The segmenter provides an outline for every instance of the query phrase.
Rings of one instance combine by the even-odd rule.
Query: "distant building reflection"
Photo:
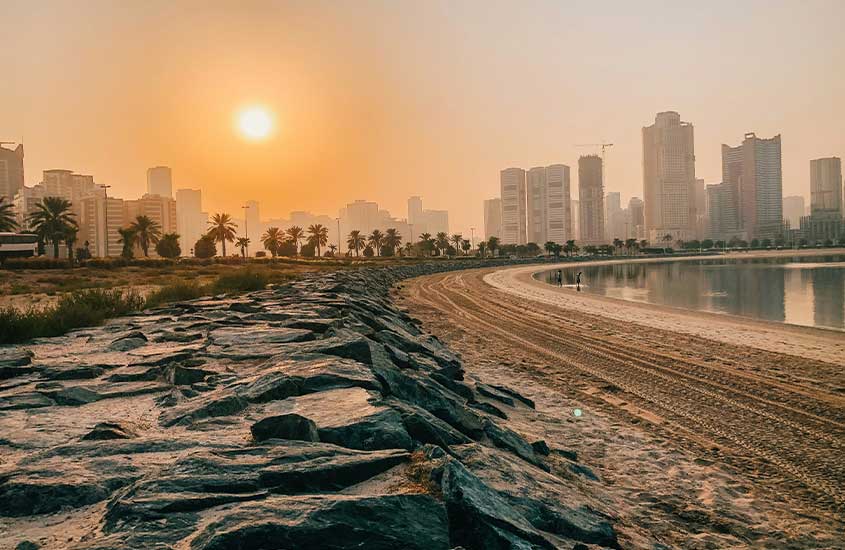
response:
[[[845,329],[845,257],[834,256],[821,258],[793,258],[717,259],[694,261],[639,263],[575,267],[564,271],[564,284],[574,285],[577,271],[583,271],[583,290],[617,298],[695,310],[710,311],[772,321],[811,326]],[[548,282],[553,282],[553,272],[547,276]],[[804,267],[801,263],[812,264]]]

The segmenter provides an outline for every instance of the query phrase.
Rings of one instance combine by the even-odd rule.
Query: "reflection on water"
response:
[[[582,271],[582,291],[623,299],[748,317],[794,324],[845,330],[845,255],[748,259],[730,258],[687,261],[585,266],[577,266],[563,270],[563,285],[574,285],[577,271]],[[544,274],[548,283],[555,284],[555,270]]]

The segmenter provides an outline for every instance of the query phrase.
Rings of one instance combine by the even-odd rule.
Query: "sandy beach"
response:
[[[399,301],[429,329],[461,353],[470,375],[519,388],[536,401],[538,410],[510,420],[513,430],[568,447],[595,467],[596,475],[611,488],[624,525],[623,536],[633,548],[648,535],[674,548],[836,548],[844,538],[845,468],[842,446],[845,436],[845,340],[842,333],[622,301],[553,287],[531,277],[533,273],[558,267],[547,265],[467,271],[423,277],[406,282],[397,292]]]

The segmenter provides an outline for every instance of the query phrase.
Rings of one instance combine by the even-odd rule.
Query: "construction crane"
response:
[[[613,143],[598,143],[594,144],[575,144],[576,147],[601,147],[601,155],[603,160],[604,160],[606,149],[613,146]]]

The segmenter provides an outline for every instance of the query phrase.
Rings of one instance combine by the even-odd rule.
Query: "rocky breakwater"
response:
[[[125,548],[242,549],[343,548],[393,549],[618,547],[611,512],[581,489],[594,480],[561,476],[555,472],[590,469],[558,454],[542,441],[529,441],[507,427],[508,414],[534,404],[510,388],[489,386],[465,376],[459,358],[390,302],[389,289],[402,278],[455,267],[444,263],[346,272],[311,277],[235,299],[220,297],[184,302],[117,320],[107,325],[0,351],[0,547],[102,549]]]

